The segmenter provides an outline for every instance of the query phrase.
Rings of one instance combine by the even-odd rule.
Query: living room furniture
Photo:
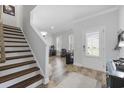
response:
[[[74,53],[68,52],[66,54],[66,64],[73,64],[74,57],[73,54]]]
[[[49,54],[51,56],[56,56],[56,51],[54,45],[52,45],[51,47],[50,45]]]
[[[107,63],[107,81],[108,87],[115,88],[120,88],[124,87],[124,64],[122,59],[118,59],[120,60],[113,60]]]
[[[66,53],[67,53],[66,49],[61,49],[61,57],[66,57]]]
[[[110,81],[110,87],[113,88],[123,88],[124,86],[124,78],[121,78],[117,76],[109,75],[109,81],[110,79],[109,83]]]

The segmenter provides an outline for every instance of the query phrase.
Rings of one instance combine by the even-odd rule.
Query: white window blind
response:
[[[86,33],[86,55],[91,56],[99,56],[99,50],[100,52],[99,45],[99,32],[89,32],[91,33]]]

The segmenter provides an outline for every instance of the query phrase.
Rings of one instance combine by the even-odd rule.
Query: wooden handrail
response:
[[[3,27],[1,15],[2,13],[2,8],[1,10],[2,7],[0,5],[0,63],[2,63],[6,61],[5,52],[4,40],[3,31]]]

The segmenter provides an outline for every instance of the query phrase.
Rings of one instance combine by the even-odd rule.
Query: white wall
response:
[[[24,16],[23,11],[23,5],[16,5],[16,11],[17,9],[16,15],[17,13],[16,19],[16,23],[17,27],[23,27],[23,14]]]
[[[48,51],[45,50],[48,50],[48,46],[47,48],[46,45],[41,37],[43,35],[40,35],[40,32],[35,30],[35,28],[32,28],[30,21],[30,18],[33,18],[33,16],[30,16],[30,13],[35,6],[33,5],[27,5],[23,6],[24,11],[22,12],[24,13],[23,18],[23,31],[33,52],[34,56],[39,67],[42,72],[43,77],[44,75],[45,83],[47,82],[47,84],[49,80],[48,71],[48,66],[47,68],[48,64]]]
[[[74,40],[74,64],[77,65],[82,66],[93,69],[106,72],[106,62],[110,60],[111,59],[116,58],[118,54],[118,51],[115,51],[114,48],[117,42],[117,38],[118,24],[118,12],[116,9],[116,11],[100,15],[92,17],[92,18],[87,19],[83,21],[77,22],[77,23],[73,25],[74,35],[75,39]],[[95,27],[96,28],[102,27],[100,26],[104,26],[105,28],[105,45],[103,53],[105,55],[100,58],[87,57],[85,56],[85,52],[83,50],[83,46],[85,43],[85,37],[84,39],[85,33],[86,31],[91,28],[91,29]]]
[[[22,27],[22,20],[23,10],[23,6],[21,5],[16,5],[15,8],[15,16],[7,15],[9,14],[2,13],[3,19],[3,23],[9,25],[13,26]]]
[[[53,38],[52,34],[48,32],[48,34],[44,37],[49,46],[53,45],[54,43],[53,42]]]

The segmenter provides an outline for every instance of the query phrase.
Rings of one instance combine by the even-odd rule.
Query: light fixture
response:
[[[124,47],[124,41],[122,41],[119,43],[119,47]]]
[[[41,33],[44,38],[47,34],[47,32],[41,32]]]
[[[54,26],[49,27],[53,30],[54,28]]]

